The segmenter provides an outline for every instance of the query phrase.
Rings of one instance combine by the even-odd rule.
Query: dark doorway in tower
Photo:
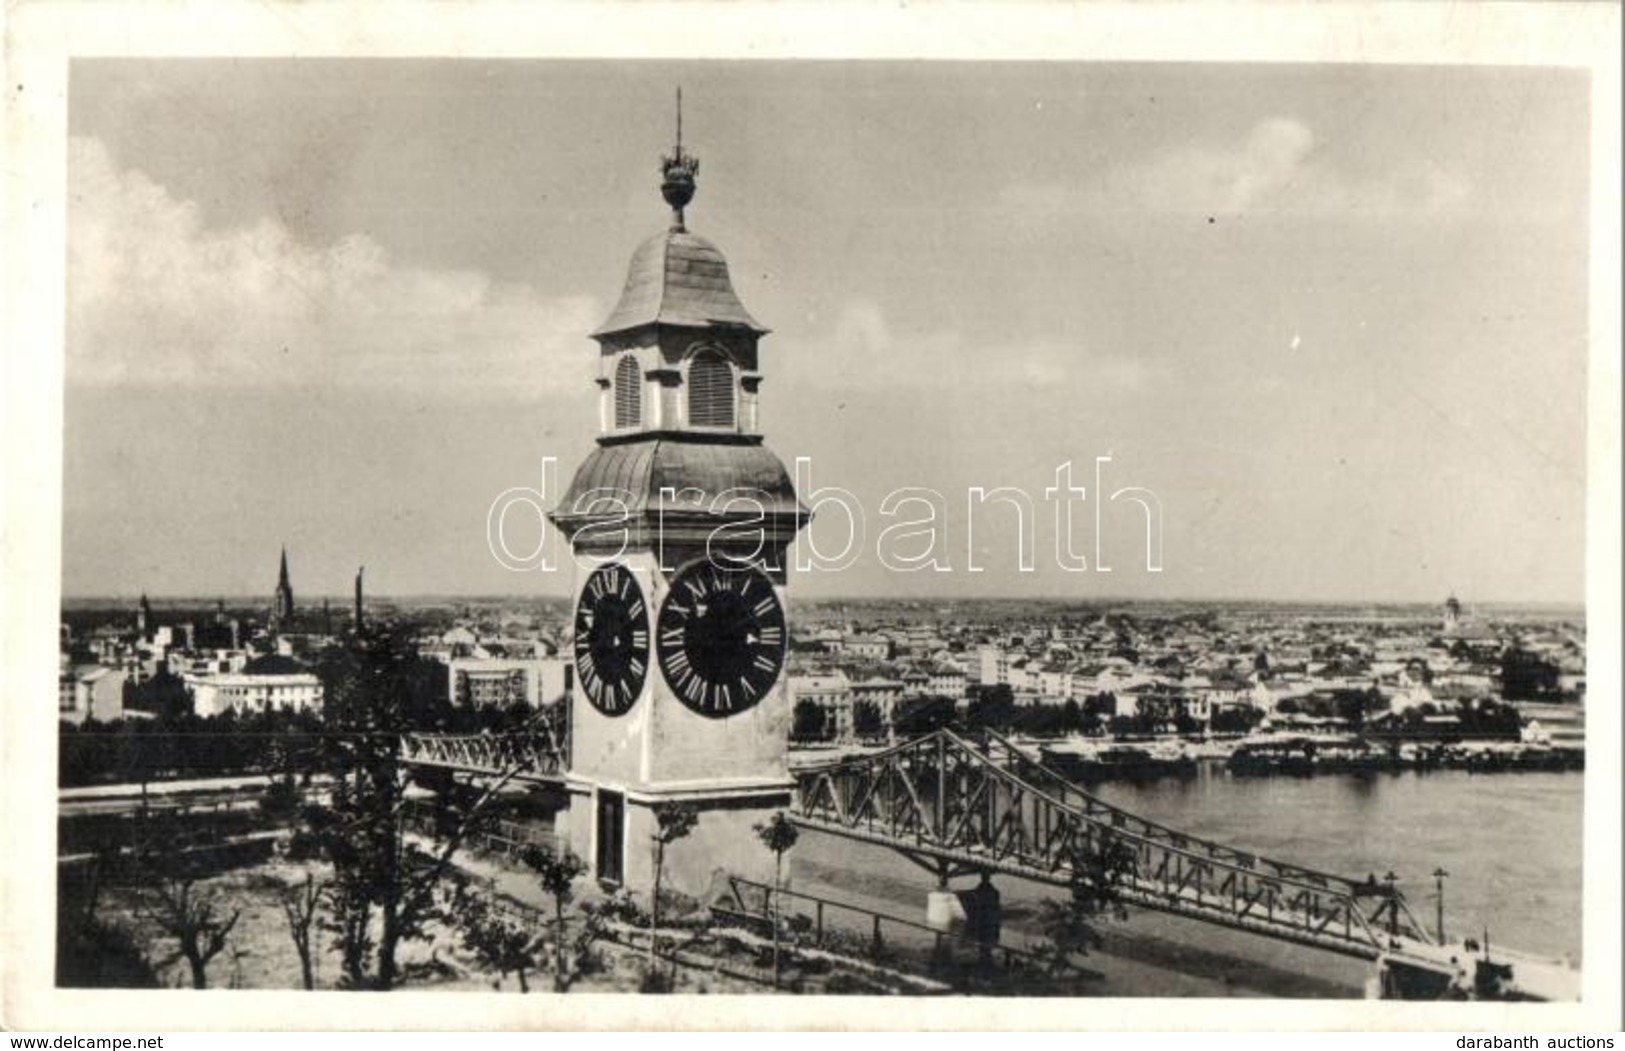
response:
[[[625,813],[624,796],[618,792],[599,790],[597,794],[595,875],[601,881],[620,885],[624,879],[624,839]]]

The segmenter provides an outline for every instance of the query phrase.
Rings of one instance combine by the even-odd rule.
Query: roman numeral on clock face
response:
[[[603,715],[618,716],[630,709],[642,691],[648,674],[650,631],[646,607],[638,581],[625,566],[613,564],[600,567],[588,578],[578,599],[573,647],[576,670],[581,691],[591,705]]]
[[[679,572],[672,581],[656,618],[656,652],[665,680],[674,696],[698,715],[722,719],[749,709],[769,694],[782,672],[786,637],[783,608],[770,580],[757,568],[721,567],[700,563]]]

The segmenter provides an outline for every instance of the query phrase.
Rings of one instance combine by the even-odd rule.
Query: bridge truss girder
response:
[[[1109,878],[1121,901],[1370,960],[1400,944],[1432,944],[1396,889],[1281,862],[1173,830],[1106,804],[1027,756],[996,733],[977,745],[944,730],[871,755],[834,761],[799,770],[793,818],[805,827],[890,847],[943,879],[976,872],[999,872],[1056,886],[1071,886],[1079,865],[1094,865],[1110,851],[1123,860]]]

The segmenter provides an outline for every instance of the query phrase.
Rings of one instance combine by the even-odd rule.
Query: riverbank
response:
[[[1013,738],[1012,743],[1030,758],[1086,786],[1115,781],[1145,781],[1196,776],[1200,764],[1212,764],[1234,776],[1245,777],[1396,773],[1410,771],[1464,771],[1476,773],[1582,772],[1585,765],[1583,747],[1535,741],[1489,740],[1463,741],[1394,740],[1350,734],[1277,732],[1233,737],[1111,737]],[[881,746],[856,745],[792,751],[791,768],[884,750]]]

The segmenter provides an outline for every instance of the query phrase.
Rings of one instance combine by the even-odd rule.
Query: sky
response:
[[[511,572],[487,548],[487,510],[504,489],[542,486],[546,457],[566,482],[597,432],[595,328],[615,305],[633,248],[666,226],[657,161],[672,141],[672,88],[684,88],[684,144],[702,160],[689,226],[725,252],[740,299],[773,333],[763,341],[762,430],[786,464],[809,457],[814,487],[844,486],[865,510],[859,559],[843,572],[796,574],[792,589],[811,596],[1228,598],[1351,601],[1581,602],[1584,592],[1588,86],[1584,73],[1535,68],[1051,63],[75,59],[70,68],[64,595],[269,596],[284,544],[298,595],[344,594],[358,564],[379,594],[564,594],[571,573]],[[907,487],[941,493],[936,571],[900,572],[882,560],[885,494]],[[971,488],[1019,487],[1035,501],[1033,572],[1022,572],[1009,508],[967,509]],[[1088,493],[1074,511],[1072,547],[1091,569],[1061,571],[1049,488],[1065,462]],[[1094,463],[1107,455],[1104,490],[1148,488],[1162,504],[1160,571],[1146,571],[1144,512],[1126,501],[1100,504]],[[831,509],[811,527],[821,551],[842,549],[847,520]],[[541,527],[510,520],[516,549],[538,541]]]

